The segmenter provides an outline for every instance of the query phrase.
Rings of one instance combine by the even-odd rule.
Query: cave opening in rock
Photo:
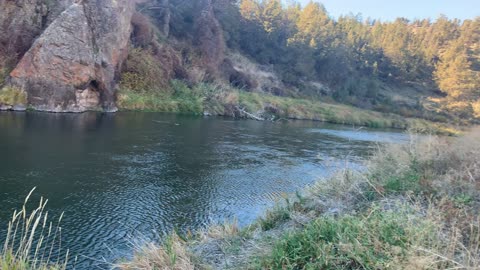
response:
[[[89,83],[89,88],[94,91],[99,92],[100,92],[100,86],[98,82],[99,81],[93,80]]]

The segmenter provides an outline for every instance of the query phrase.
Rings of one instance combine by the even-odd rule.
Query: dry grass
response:
[[[402,246],[402,253],[388,253],[388,261],[391,269],[480,269],[480,220],[479,216],[480,202],[480,129],[474,129],[463,137],[453,138],[444,138],[433,136],[412,136],[409,144],[380,147],[368,163],[368,171],[360,172],[342,171],[327,181],[323,181],[308,189],[303,207],[307,211],[314,211],[319,216],[329,216],[331,209],[335,209],[335,214],[340,218],[330,221],[341,230],[348,228],[368,232],[373,224],[363,227],[365,216],[371,217],[373,212],[378,211],[386,215],[392,211],[395,215],[387,220],[399,219],[396,224],[404,233],[397,234],[405,238],[408,245]],[[356,251],[361,253],[341,253],[354,261],[365,254],[361,247],[372,247],[372,254],[381,251],[384,255],[390,249],[387,243],[374,238],[367,238]],[[288,256],[282,253],[286,249],[280,249],[279,253],[286,257],[272,257],[263,267],[270,268],[283,258],[289,260]],[[287,236],[285,241],[292,245],[296,244],[294,240],[306,233],[301,231],[295,238]],[[323,268],[330,269],[339,268],[352,269],[356,267],[342,264]],[[409,209],[409,215],[401,217],[402,209]],[[353,215],[353,219],[346,222],[342,217]],[[366,269],[379,267],[373,262]],[[334,244],[336,240],[332,239],[324,245]],[[311,231],[306,235],[310,237],[315,233]],[[377,222],[385,222],[380,218]]]
[[[138,248],[134,257],[131,261],[116,265],[116,268],[124,270],[150,270],[154,269],[165,270],[193,270],[194,266],[191,260],[191,257],[186,247],[186,243],[177,234],[173,234],[167,238],[162,246],[160,246],[153,244],[148,244]]]
[[[253,89],[247,89],[250,91],[256,92],[271,91],[274,89],[284,89],[286,88],[279,77],[271,70],[267,67],[261,66],[242,55],[238,53],[229,53],[228,57],[231,61],[235,69],[236,70],[244,74],[250,78],[250,80],[255,81]]]
[[[202,241],[214,239],[221,239],[230,237],[235,236],[239,233],[240,230],[238,224],[238,220],[234,218],[233,222],[227,222],[227,221],[222,224],[213,225],[208,227],[204,230],[200,230],[197,234],[195,238],[198,241]]]
[[[63,215],[61,215],[56,226],[48,218],[48,212],[44,211],[47,201],[41,198],[38,207],[29,212],[27,209],[30,197],[35,189],[33,189],[26,198],[22,210],[13,212],[12,219],[8,224],[7,235],[0,254],[0,269],[5,270],[53,270],[66,269],[68,258],[68,249],[64,259],[54,255],[61,250],[61,228],[59,225]]]
[[[480,119],[480,99],[479,101],[473,102],[472,105],[473,110],[474,114],[474,118],[475,117],[479,119]]]

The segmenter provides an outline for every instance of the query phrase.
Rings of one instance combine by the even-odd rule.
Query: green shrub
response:
[[[178,102],[179,110],[180,113],[203,114],[203,98],[200,93],[199,93],[194,89],[190,88],[182,81],[176,80],[171,81],[171,86],[173,90],[173,99]]]

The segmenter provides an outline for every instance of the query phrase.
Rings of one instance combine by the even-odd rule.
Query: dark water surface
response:
[[[70,254],[79,256],[76,269],[91,269],[102,260],[112,261],[119,257],[131,255],[131,239],[158,240],[161,235],[175,228],[182,231],[199,229],[210,223],[237,217],[240,224],[244,225],[253,221],[284,193],[291,193],[309,184],[349,161],[350,166],[358,166],[378,143],[406,141],[406,135],[396,132],[376,131],[304,121],[276,123],[212,118],[201,118],[151,113],[128,113],[106,114],[95,113],[73,114],[18,113],[0,113],[0,245],[3,240],[8,221],[14,209],[20,208],[26,195],[35,186],[34,200],[42,196],[49,199],[48,209],[54,217],[64,212],[62,227],[62,246],[70,248]]]

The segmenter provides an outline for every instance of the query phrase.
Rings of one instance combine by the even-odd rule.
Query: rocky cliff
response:
[[[15,33],[12,40],[2,42],[3,51],[13,51],[22,57],[10,74],[9,87],[26,92],[28,105],[37,110],[56,112],[80,112],[88,110],[96,110],[115,111],[115,88],[121,64],[127,55],[131,31],[131,20],[136,4],[130,0],[78,0],[71,2],[59,0],[49,6],[43,0],[27,0],[10,1],[2,0],[0,4],[1,16],[0,25],[4,33]],[[65,7],[63,11],[58,11],[60,7]],[[29,46],[28,52],[22,51]]]
[[[128,73],[142,79],[132,81],[133,88],[143,87],[145,80],[150,81],[149,87],[161,90],[168,88],[172,79],[182,79],[191,84],[214,81],[232,84],[237,87],[255,90],[260,86],[253,78],[259,76],[238,67],[228,51],[222,27],[217,17],[215,0],[196,0],[186,3],[175,0],[0,0],[0,87],[15,98],[0,98],[0,109],[31,109],[51,112],[116,111],[116,92],[123,73]]]

